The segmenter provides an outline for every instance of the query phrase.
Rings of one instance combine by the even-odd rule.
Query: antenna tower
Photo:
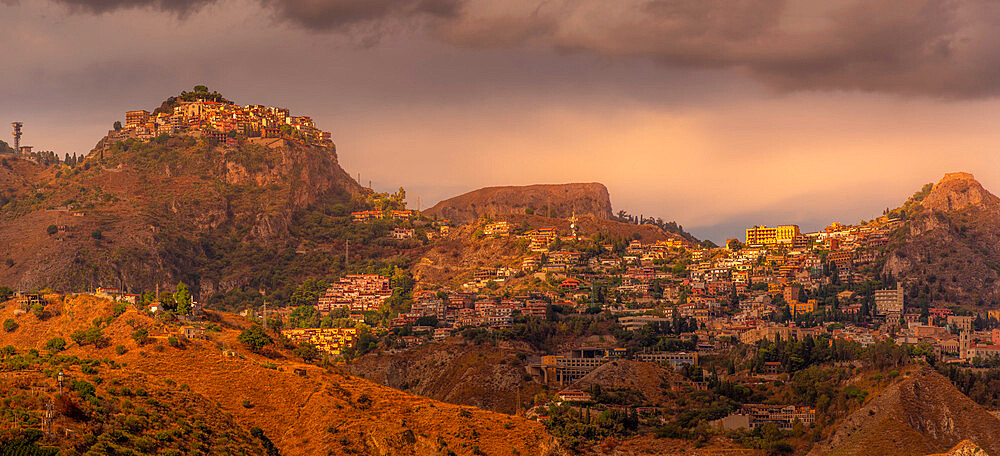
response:
[[[20,139],[22,135],[21,130],[23,126],[23,122],[12,122],[12,126],[13,130],[12,135],[14,139],[14,147],[15,151],[20,152]]]

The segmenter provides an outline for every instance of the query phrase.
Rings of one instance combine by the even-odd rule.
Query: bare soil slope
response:
[[[948,380],[930,368],[923,368],[887,388],[845,419],[826,442],[813,448],[810,456],[839,455],[869,455],[876,454],[889,456],[920,455],[947,451],[964,440],[968,440],[992,454],[1000,454],[1000,421],[976,403],[956,390]]]
[[[518,397],[521,401],[520,410],[530,407],[532,397],[543,389],[540,384],[525,379],[526,371],[517,354],[528,354],[525,350],[489,345],[479,345],[461,342],[462,338],[455,338],[439,343],[426,344],[394,353],[377,352],[369,354],[351,362],[346,368],[350,372],[378,383],[419,395],[450,403],[475,406],[484,409],[514,414]]]
[[[273,349],[270,358],[246,351],[237,340],[242,322],[227,314],[218,314],[222,331],[208,333],[211,340],[191,340],[176,348],[163,343],[167,332],[177,332],[176,326],[163,326],[131,309],[102,328],[107,344],[101,348],[70,343],[64,354],[112,360],[125,366],[101,373],[103,383],[131,376],[144,377],[152,389],[181,385],[199,400],[216,405],[213,410],[232,415],[231,421],[244,429],[260,427],[284,455],[365,454],[465,454],[559,454],[557,443],[538,422],[417,397],[339,371],[303,364],[282,349]],[[0,308],[0,319],[14,318],[20,326],[16,331],[0,333],[0,346],[13,345],[21,350],[36,348],[42,350],[47,339],[56,335],[67,338],[74,331],[84,328],[95,318],[113,316],[110,302],[87,296],[54,299],[46,308],[47,318],[40,320],[30,313],[21,313],[11,301]],[[136,327],[149,329],[154,341],[141,347],[130,336]],[[86,374],[71,369],[69,378],[88,378]],[[32,369],[7,371],[5,375],[24,375]],[[127,352],[118,356],[115,346],[125,345]],[[306,375],[297,375],[293,369],[305,369]]]

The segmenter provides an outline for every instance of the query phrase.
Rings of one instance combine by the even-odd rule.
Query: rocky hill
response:
[[[509,215],[531,213],[558,218],[569,218],[574,212],[578,215],[591,215],[598,218],[607,219],[612,218],[612,209],[609,192],[602,183],[572,183],[570,184],[545,184],[522,186],[487,187],[442,201],[424,212],[425,215],[446,219],[458,224],[470,223],[485,215],[490,217],[497,218]]]
[[[525,348],[518,349],[510,345],[503,347],[465,343],[459,337],[439,343],[426,344],[394,353],[374,352],[352,361],[346,368],[350,372],[375,382],[415,394],[455,404],[469,405],[484,409],[506,413],[514,413],[517,407],[517,399],[521,400],[520,410],[530,407],[533,396],[542,390],[541,385],[526,379],[525,357],[535,353]]]
[[[986,190],[969,173],[949,173],[932,187],[918,193],[896,212],[905,218],[906,224],[892,244],[883,271],[901,280],[910,288],[910,301],[913,305],[955,303],[967,306],[1000,306],[1000,199]]]
[[[135,140],[113,141],[106,138],[77,166],[37,163],[23,158],[7,157],[0,165],[0,188],[7,203],[0,210],[0,237],[7,240],[0,248],[0,283],[26,290],[48,287],[57,290],[79,290],[101,285],[150,290],[157,284],[174,284],[182,279],[201,295],[247,285],[275,288],[288,278],[275,277],[275,271],[296,262],[306,266],[296,269],[308,273],[310,264],[327,264],[330,260],[319,251],[313,258],[296,258],[296,247],[311,239],[296,227],[304,210],[335,216],[349,225],[348,206],[366,193],[339,165],[334,144],[275,139],[263,143],[244,139],[227,144],[186,136],[169,136],[141,142]]]
[[[131,309],[115,309],[112,302],[87,296],[49,296],[41,318],[9,302],[0,307],[0,320],[13,319],[17,329],[0,332],[0,346],[13,346],[4,350],[0,386],[4,398],[16,402],[21,419],[2,421],[0,432],[27,437],[44,426],[41,419],[50,400],[57,403],[53,429],[60,439],[43,438],[35,444],[91,454],[171,454],[207,454],[264,454],[269,442],[283,455],[348,454],[396,455],[499,454],[548,455],[562,452],[540,423],[502,414],[448,404],[407,394],[339,371],[303,363],[279,344],[258,353],[247,351],[237,338],[247,321],[229,314],[210,312],[207,339],[185,339],[176,325],[157,322]],[[47,348],[51,339],[61,337],[68,343],[64,348]],[[140,329],[147,332],[150,340],[142,344],[131,335]],[[56,377],[63,370],[67,385],[60,395]],[[80,330],[92,335],[92,342],[71,337]]]
[[[966,439],[991,454],[1000,454],[1000,421],[976,403],[959,392],[946,378],[929,368],[923,368],[888,387],[842,421],[829,439],[813,448],[809,456],[862,455],[878,454],[887,456],[919,455],[946,452]]]
[[[931,456],[990,456],[990,454],[970,441],[967,440],[960,443],[946,453],[942,453],[935,455],[928,455]]]

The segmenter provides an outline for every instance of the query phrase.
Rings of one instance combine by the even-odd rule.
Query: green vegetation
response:
[[[261,454],[272,451],[263,438],[236,425],[213,404],[192,393],[184,386],[168,381],[166,389],[155,388],[156,382],[133,373],[119,373],[121,365],[110,359],[92,359],[54,354],[43,355],[34,350],[20,350],[4,348],[5,357],[0,363],[0,369],[8,379],[18,379],[0,384],[0,397],[4,398],[0,411],[0,454],[23,455],[158,455]],[[55,437],[47,439],[42,432],[50,400],[58,417]],[[65,391],[60,394],[56,382],[57,372],[65,372]],[[63,426],[79,431],[66,435],[61,430]]]
[[[141,346],[147,343],[149,339],[148,330],[144,328],[140,328],[133,332],[131,336],[139,346]]]
[[[238,336],[238,340],[246,346],[252,351],[260,351],[265,346],[273,343],[273,339],[267,335],[263,328],[259,325],[255,324],[245,330]]]
[[[79,345],[93,345],[98,348],[107,346],[108,340],[103,334],[102,330],[96,325],[84,330],[80,330],[71,334],[70,338]]]
[[[15,320],[11,318],[7,318],[3,323],[3,327],[6,332],[14,332],[19,326]]]
[[[45,345],[46,349],[52,352],[58,352],[63,350],[66,346],[66,342],[64,338],[60,337],[56,337],[49,340]]]

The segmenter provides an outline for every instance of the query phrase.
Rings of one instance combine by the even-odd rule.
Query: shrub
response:
[[[126,347],[123,345],[117,345],[115,349],[116,354],[121,355],[125,354],[127,351]]]
[[[56,234],[58,231],[58,227],[53,224],[48,226],[46,230],[47,234],[51,236],[52,235]]]
[[[3,326],[4,330],[7,332],[12,332],[16,330],[19,326],[15,320],[11,318],[9,318],[4,321]]]
[[[127,309],[127,308],[126,304],[122,302],[119,302],[114,305],[113,309],[113,313],[115,317],[122,315]]]
[[[96,240],[100,240],[103,239],[103,235],[101,231],[99,230],[94,230],[91,234],[92,238]]]
[[[96,326],[93,326],[86,330],[77,331],[71,334],[71,338],[78,344],[82,346],[85,345],[93,345],[96,347],[101,347],[106,346],[107,342],[100,328]]]
[[[92,384],[84,380],[74,380],[71,385],[71,389],[75,391],[81,395],[79,396],[86,398],[94,396],[96,389]]]
[[[242,401],[242,406],[245,408],[252,408],[253,406],[250,400],[246,398],[245,397]]]
[[[258,351],[264,346],[273,343],[273,341],[266,333],[260,325],[255,324],[239,334],[238,340],[248,347],[250,349],[254,351]]]
[[[176,348],[180,346],[180,342],[178,338],[173,335],[172,335],[168,337],[168,343],[171,347],[175,347]]]
[[[148,330],[144,329],[139,329],[134,332],[131,337],[135,340],[137,344],[141,346],[148,342]]]
[[[304,342],[303,342],[294,350],[294,354],[299,357],[306,361],[311,361],[315,360],[319,358],[319,352],[314,345]]]
[[[54,352],[58,352],[63,350],[66,346],[66,342],[64,338],[60,337],[56,337],[51,339],[46,343],[45,348],[50,351]]]

